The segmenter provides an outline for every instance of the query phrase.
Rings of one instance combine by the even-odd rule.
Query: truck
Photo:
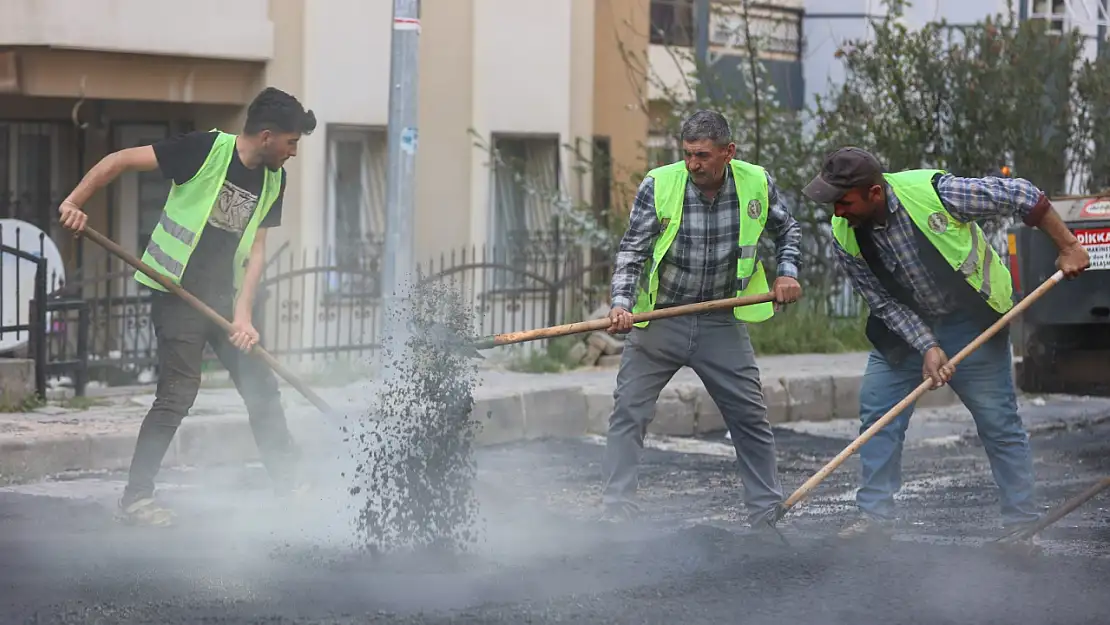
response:
[[[1050,197],[1055,209],[1090,255],[1090,268],[1076,278],[1056,285],[1010,324],[1016,385],[1025,393],[1061,393],[1083,395],[1110,395],[1110,190],[1099,195]],[[1051,240],[1045,233],[1020,223],[1007,230],[1007,257],[1016,301],[1036,288],[1056,271],[1057,250]]]

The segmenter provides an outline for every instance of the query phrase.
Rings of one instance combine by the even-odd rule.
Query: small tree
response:
[[[837,52],[847,66],[847,81],[828,97],[817,100],[818,142],[828,145],[851,144],[869,147],[891,171],[920,167],[941,168],[961,176],[1012,175],[1028,179],[1049,194],[1090,190],[1104,184],[1108,133],[1106,103],[1110,93],[1110,67],[1104,59],[1083,60],[1083,41],[1079,31],[1061,34],[1047,33],[1045,22],[1038,20],[1016,21],[1012,11],[960,28],[939,20],[911,30],[899,18],[905,2],[890,0],[885,18],[873,22],[873,38],[848,42]],[[984,226],[1001,248],[1000,235],[1014,220],[998,219]]]

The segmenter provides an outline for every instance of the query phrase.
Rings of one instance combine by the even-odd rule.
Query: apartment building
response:
[[[759,58],[775,87],[778,103],[788,109],[799,110],[803,104],[804,86],[802,65],[803,47],[803,0],[763,0],[745,5],[738,0],[651,0],[650,41],[644,66],[649,77],[647,96],[650,121],[648,161],[656,166],[679,158],[678,142],[660,125],[674,103],[692,100],[697,86],[691,79],[695,76],[699,58],[714,76],[708,83],[715,89],[735,89],[734,95],[741,95],[745,76],[750,75],[749,56],[745,34],[750,33],[757,46]]]
[[[23,218],[49,228],[57,202],[82,173],[106,152],[196,128],[238,129],[248,100],[265,84],[292,91],[316,112],[321,125],[287,167],[291,175],[282,237],[296,247],[333,246],[343,256],[383,235],[392,4],[389,0],[194,0],[104,0],[94,3],[59,0],[2,0],[0,28],[0,143],[4,143],[3,216]],[[460,246],[496,240],[509,230],[543,223],[544,216],[513,201],[513,192],[491,175],[487,153],[473,145],[476,138],[504,153],[526,155],[535,177],[561,183],[575,197],[588,197],[591,181],[573,181],[562,145],[591,148],[596,134],[603,149],[634,159],[629,148],[611,144],[634,116],[635,93],[620,66],[616,38],[645,2],[608,0],[424,0],[421,19],[417,248],[422,257]],[[89,206],[95,224],[130,248],[140,249],[167,189],[153,174],[129,178]]]
[[[237,133],[253,96],[267,84],[290,91],[317,114],[318,131],[302,140],[297,157],[289,162],[283,226],[271,234],[269,252],[374,274],[384,248],[392,0],[109,0],[0,0],[0,216],[34,223],[49,233],[66,259],[68,279],[93,283],[106,265],[106,253],[65,235],[55,224],[58,204],[88,168],[109,151],[149,143],[175,133],[215,127]],[[625,47],[647,46],[648,0],[423,0],[420,19],[418,143],[414,245],[418,260],[490,244],[510,248],[514,240],[551,227],[554,203],[528,190],[538,184],[571,200],[610,207],[609,176],[577,168],[573,149],[589,160],[596,153],[622,171],[640,170],[647,120],[640,107],[640,90],[624,64]],[[155,172],[127,175],[89,203],[90,225],[137,253],[142,250],[154,227],[170,185]],[[326,313],[307,308],[337,288],[331,271],[325,283],[284,298],[283,306],[303,306],[301,314],[281,313],[290,335],[310,333]],[[489,148],[525,164],[527,183],[491,162]],[[117,316],[128,327],[145,323],[143,306],[129,302]],[[113,295],[137,295],[133,281],[107,276]]]

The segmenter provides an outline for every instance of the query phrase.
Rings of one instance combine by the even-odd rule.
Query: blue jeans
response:
[[[1000,493],[1002,520],[1005,525],[1025,523],[1039,519],[1033,503],[1034,477],[1029,438],[1018,414],[1012,372],[1009,338],[1003,331],[973,352],[957,366],[949,385],[972,414]],[[894,515],[894,496],[901,486],[901,457],[905,436],[914,408],[913,403],[861,447],[862,483],[855,499],[863,514],[889,521]],[[892,365],[876,350],[870,356],[861,386],[861,434],[923,382],[921,355],[916,353],[897,365]],[[951,358],[984,330],[984,326],[958,312],[939,319],[932,329],[946,355]]]

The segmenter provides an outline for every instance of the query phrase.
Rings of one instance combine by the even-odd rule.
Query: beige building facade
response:
[[[319,131],[303,140],[298,156],[287,165],[290,175],[283,229],[272,234],[298,248],[343,247],[384,234],[386,147],[389,95],[391,2],[387,0],[190,0],[101,0],[95,3],[60,0],[0,0],[0,115],[10,168],[42,180],[7,181],[9,199],[27,198],[5,214],[47,223],[55,216],[43,207],[59,201],[81,174],[107,152],[184,131],[214,127],[235,133],[255,92],[269,84],[292,92],[318,115]],[[465,246],[495,243],[514,230],[544,228],[549,217],[540,206],[516,206],[509,202],[490,164],[489,146],[525,157],[531,174],[578,200],[591,197],[593,181],[573,172],[571,147],[588,156],[596,142],[627,170],[636,170],[646,129],[641,90],[629,76],[621,47],[646,47],[648,0],[425,0],[421,9],[420,89],[416,224],[418,257]],[[150,176],[124,181],[88,206],[95,225],[135,251],[150,228],[149,216],[156,208],[155,180]],[[30,173],[29,158],[51,161],[50,172]],[[17,147],[20,143],[44,146],[36,153]]]
[[[92,287],[98,275],[126,269],[91,244],[76,242],[56,227],[57,206],[82,175],[106,153],[198,128],[239,132],[249,100],[267,84],[292,92],[317,115],[318,127],[286,166],[289,176],[281,228],[271,233],[268,252],[320,265],[353,267],[376,273],[385,231],[391,16],[391,0],[119,0],[0,0],[0,209],[0,217],[34,222],[54,239],[65,260],[68,281],[81,280],[86,295],[132,296],[139,292],[132,281],[106,278]],[[626,68],[626,50],[647,50],[649,0],[423,0],[421,18],[415,247],[418,260],[487,247],[507,249],[550,227],[557,203],[544,198],[548,193],[609,209],[626,200],[612,195],[610,180],[642,171],[647,122],[643,86]],[[127,175],[89,202],[90,225],[138,254],[151,234],[170,186],[157,172]],[[301,307],[301,314],[281,312],[290,334],[310,334],[324,315],[315,304],[324,296],[318,278],[297,297],[283,295],[282,307]],[[526,184],[492,163],[490,149],[524,168]],[[611,175],[582,169],[574,151],[600,162],[612,159]]]

